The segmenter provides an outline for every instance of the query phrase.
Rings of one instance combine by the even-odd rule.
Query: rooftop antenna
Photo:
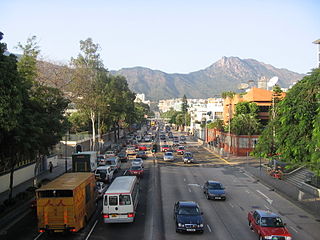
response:
[[[276,84],[278,81],[279,80],[277,76],[272,77],[268,82],[267,85],[267,89],[268,91],[270,87],[271,89],[275,84],[276,86]]]

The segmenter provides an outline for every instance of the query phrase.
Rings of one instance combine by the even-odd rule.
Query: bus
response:
[[[96,189],[95,191],[96,183],[94,173],[78,173],[66,173],[38,189],[36,191],[38,226],[39,232],[76,232],[83,228],[87,224],[88,220],[96,210]]]
[[[74,153],[72,156],[72,171],[75,172],[93,172],[96,170],[97,166],[97,153],[94,151],[86,151],[88,152],[84,152]]]
[[[139,199],[139,182],[136,176],[120,176],[115,179],[108,189],[104,195],[103,200],[103,215],[104,223],[120,223],[133,222],[134,220]]]

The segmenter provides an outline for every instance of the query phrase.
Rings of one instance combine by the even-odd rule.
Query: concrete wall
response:
[[[28,166],[22,168],[15,171],[13,177],[13,186],[16,186],[30,179],[34,176],[34,173],[35,163]],[[10,179],[10,174],[6,174],[1,176],[0,177],[0,193],[8,190],[9,189]]]

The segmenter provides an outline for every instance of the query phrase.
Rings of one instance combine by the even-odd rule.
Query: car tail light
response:
[[[103,218],[109,218],[109,214],[103,214]]]
[[[40,233],[44,233],[46,231],[42,229],[39,230]]]
[[[128,213],[128,217],[131,218],[135,217],[134,216],[134,213]]]
[[[71,232],[76,232],[76,229],[72,228],[74,229],[70,229]]]

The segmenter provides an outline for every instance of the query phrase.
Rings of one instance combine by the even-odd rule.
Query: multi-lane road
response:
[[[258,239],[258,236],[249,229],[247,219],[247,212],[254,209],[269,210],[280,214],[287,225],[288,230],[292,233],[293,239],[314,240],[320,237],[320,223],[310,214],[295,205],[277,193],[271,190],[253,178],[238,164],[224,160],[209,152],[189,139],[186,147],[193,153],[197,163],[186,165],[182,163],[181,157],[177,157],[173,163],[163,162],[161,153],[157,153],[155,157],[150,154],[149,159],[145,161],[145,175],[141,182],[141,196],[135,222],[130,224],[104,224],[101,215],[101,201],[98,205],[96,215],[92,217],[87,227],[78,233],[69,235],[57,234],[50,235],[37,233],[36,226],[36,217],[30,213],[10,229],[5,239],[88,239],[92,240],[109,239],[144,239],[148,240],[177,239],[204,239],[243,240]],[[190,200],[198,202],[204,214],[205,230],[203,234],[183,234],[175,232],[175,225],[173,217],[173,204],[179,200]],[[206,199],[202,190],[202,186],[206,180],[218,180],[226,187],[227,201],[214,201]],[[130,162],[122,164],[122,170],[119,174],[123,174]]]

